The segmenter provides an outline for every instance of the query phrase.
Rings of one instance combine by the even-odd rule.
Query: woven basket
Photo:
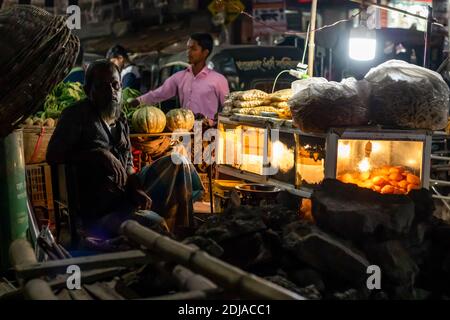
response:
[[[170,149],[171,145],[171,141],[170,137],[163,136],[159,137],[136,137],[131,139],[131,142],[134,148],[143,152],[149,155],[153,159],[159,158],[163,155]]]
[[[25,164],[35,164],[42,163],[46,161],[46,155],[48,144],[52,135],[55,129],[51,127],[32,126],[23,128],[23,138],[24,148]]]
[[[5,47],[6,56],[1,57],[0,71],[3,75],[0,79],[0,137],[6,136],[25,119],[42,107],[47,93],[69,73],[76,59],[79,49],[79,39],[66,27],[64,16],[54,16],[41,9],[31,6],[19,5],[7,10],[0,11],[0,46]]]

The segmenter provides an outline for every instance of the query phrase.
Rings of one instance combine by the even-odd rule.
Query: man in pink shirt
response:
[[[191,66],[185,70],[176,73],[166,80],[162,86],[139,97],[131,103],[135,106],[142,104],[154,104],[172,98],[178,94],[182,107],[192,110],[195,115],[200,114],[211,120],[214,119],[219,107],[223,105],[225,97],[229,92],[228,82],[224,76],[210,69],[206,65],[206,60],[212,51],[213,45],[213,40],[210,34],[204,33],[197,33],[190,36],[187,46],[188,59]]]

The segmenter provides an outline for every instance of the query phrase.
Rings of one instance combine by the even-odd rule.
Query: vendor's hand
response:
[[[206,125],[210,127],[214,127],[216,123],[215,122],[214,120],[210,119],[205,119],[204,121]]]
[[[131,200],[135,206],[139,209],[146,210],[150,210],[152,205],[152,201],[150,197],[146,194],[146,192],[140,189],[136,189],[133,191],[131,191]]]
[[[137,175],[133,174],[134,175],[130,175],[127,181],[126,188],[129,197],[131,201],[138,209],[142,209],[147,210],[151,208],[152,202],[151,198],[147,194],[142,188],[140,181]]]
[[[195,120],[202,120],[206,118],[202,113],[196,113],[194,116]]]
[[[127,174],[125,169],[120,161],[109,151],[105,149],[97,149],[94,153],[94,157],[95,161],[101,162],[102,167],[106,169],[106,170],[114,179],[113,181],[120,186],[125,186],[127,179]]]
[[[131,107],[135,108],[139,106],[140,105],[140,101],[137,99],[132,99],[131,101],[127,101],[127,102]]]

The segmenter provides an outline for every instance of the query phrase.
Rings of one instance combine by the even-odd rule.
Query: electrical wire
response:
[[[360,10],[347,19],[342,19],[335,22],[329,25],[326,25],[319,28],[313,29],[315,30],[310,30],[310,24],[308,24],[308,28],[307,32],[303,32],[289,31],[283,32],[284,35],[292,35],[299,36],[306,35],[306,41],[303,54],[302,63],[303,65],[308,44],[309,36],[312,32],[323,30],[337,25],[344,22],[350,21],[361,14],[362,10]],[[275,31],[279,32],[280,31],[261,21],[256,19],[255,17],[241,9],[240,14],[246,16],[256,22],[266,27]],[[272,94],[275,90],[277,81],[282,74],[291,72],[289,70],[284,70],[279,73],[275,79],[274,84],[272,90]],[[236,4],[232,3],[231,5],[240,10],[240,9]]]
[[[432,22],[432,24],[443,28],[445,29],[447,27],[442,24],[437,22],[436,22]]]
[[[326,25],[307,32],[289,31],[282,32],[285,35],[308,36],[310,33],[318,31],[332,27],[344,22],[350,21],[356,17],[361,14],[362,10],[360,9],[357,13],[353,14],[350,18],[346,19],[342,19],[335,22],[329,25]],[[241,9],[240,14],[246,16],[256,22],[264,26],[277,32],[280,32],[279,30],[264,22],[257,19],[253,16],[247,12]],[[240,11],[240,7],[233,3],[230,4]]]
[[[357,13],[353,14],[350,18],[346,19],[342,19],[335,22],[334,23],[317,28],[311,31],[304,32],[292,31],[293,30],[282,32],[282,33],[286,35],[307,36],[312,32],[320,31],[337,25],[344,22],[350,21],[356,17],[361,14],[362,10],[360,8]],[[275,31],[279,32],[279,30],[273,27],[266,23],[255,18],[254,16],[243,10],[242,11],[241,9],[240,14],[246,16],[256,22],[266,27]],[[442,28],[446,28],[447,27],[442,24],[437,22],[432,22],[432,24],[438,26]],[[390,10],[390,8],[378,7],[380,9],[388,11]],[[238,9],[240,9],[236,4],[232,3],[231,5]],[[426,20],[428,18],[422,17],[420,17]]]
[[[274,93],[276,85],[276,84],[280,76],[285,73],[289,73],[290,70],[284,70],[280,72],[275,79],[272,90],[272,93]]]
[[[308,45],[310,30],[310,22],[308,25],[307,32],[307,36],[305,42],[303,55],[302,59],[302,63],[303,65],[305,60],[306,54],[306,53]]]

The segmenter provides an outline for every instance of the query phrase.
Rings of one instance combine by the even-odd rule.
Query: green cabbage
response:
[[[53,88],[53,89],[47,96],[44,105],[44,112],[40,114],[41,118],[58,118],[63,110],[74,103],[86,98],[83,88],[82,84],[78,82],[69,82],[67,83],[61,82]]]

